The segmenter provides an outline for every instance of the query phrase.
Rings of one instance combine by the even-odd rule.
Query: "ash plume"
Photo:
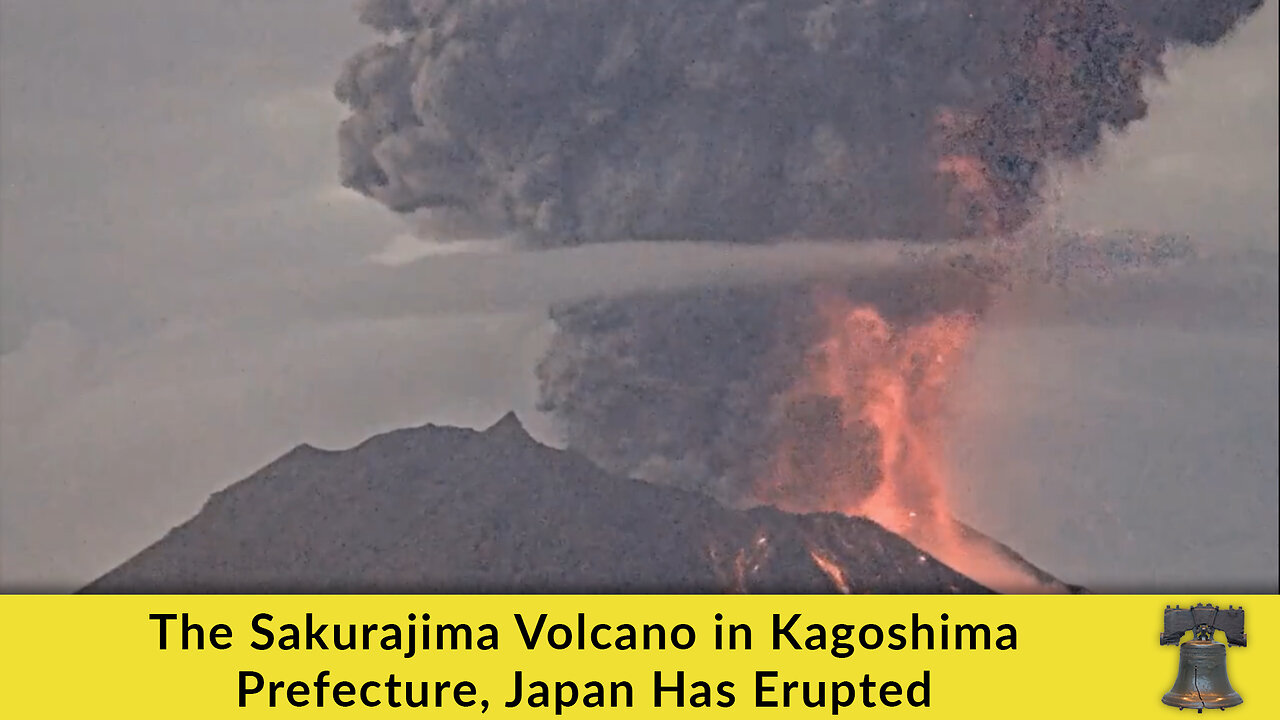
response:
[[[440,213],[514,235],[534,248],[629,240],[761,242],[785,238],[938,240],[1012,233],[1033,218],[1045,172],[1052,163],[1091,157],[1107,129],[1120,130],[1146,115],[1143,82],[1159,74],[1166,45],[1213,43],[1261,4],[1261,0],[794,0],[769,2],[741,0],[364,0],[360,19],[387,37],[351,58],[335,90],[352,112],[340,130],[342,183],[401,213]],[[752,499],[755,482],[784,438],[822,438],[842,421],[829,403],[783,400],[823,332],[809,286],[718,288],[572,304],[551,311],[559,331],[538,370],[544,407],[561,420],[570,445],[613,471],[695,487],[732,502]],[[945,312],[981,316],[994,276],[941,261],[921,261],[847,280],[836,289],[896,324],[924,323]]]
[[[543,246],[632,239],[757,241],[786,236],[935,238],[977,235],[1014,229],[1031,217],[1044,167],[1053,160],[1088,157],[1107,127],[1120,129],[1146,114],[1141,81],[1161,70],[1161,52],[1168,43],[1211,43],[1262,0],[909,0],[894,3],[857,0],[607,0],[364,0],[360,19],[389,37],[352,58],[337,85],[336,94],[353,111],[340,130],[342,181],[399,212],[439,209],[465,213]]]
[[[816,310],[817,297],[807,282],[743,287],[716,287],[568,304],[553,308],[551,316],[559,329],[537,371],[542,409],[559,417],[568,444],[613,472],[673,484],[710,494],[729,504],[749,504],[761,498],[755,487],[784,438],[800,436],[814,446],[841,429],[839,412],[825,397],[785,398],[787,390],[804,369],[808,353],[828,329]],[[827,283],[825,288],[855,303],[872,303],[889,322],[907,326],[940,314],[958,312],[981,316],[993,295],[992,286],[973,264],[923,259],[893,270]],[[806,511],[830,510],[828,488],[814,486],[807,497],[793,493],[781,506]],[[874,476],[874,461],[867,460],[868,474]]]

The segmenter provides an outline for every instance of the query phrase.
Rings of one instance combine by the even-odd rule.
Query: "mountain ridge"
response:
[[[683,593],[746,592],[791,593],[869,592],[892,593],[983,593],[991,591],[870,521],[833,514],[796,516],[770,507],[731,509],[697,493],[607,474],[578,453],[544,446],[530,435],[512,411],[482,431],[429,424],[378,434],[347,450],[326,450],[302,443],[244,479],[212,494],[198,513],[125,562],[83,588],[81,593]]]

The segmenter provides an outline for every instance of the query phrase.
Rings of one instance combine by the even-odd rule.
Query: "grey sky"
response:
[[[636,283],[695,281],[724,274],[804,270],[831,260],[820,251],[797,258],[764,251],[631,247],[533,254],[480,245],[392,269],[369,258],[404,260],[433,249],[406,237],[404,224],[383,208],[338,187],[335,131],[342,114],[329,89],[344,58],[368,41],[347,0],[110,0],[7,0],[0,7],[0,380],[0,582],[69,588],[106,570],[196,510],[207,495],[300,442],[343,447],[377,431],[424,421],[483,424],[510,407],[528,411],[532,401],[529,372],[543,342],[545,303],[616,286],[620,268],[643,269]],[[1111,143],[1095,166],[1066,170],[1057,210],[1066,224],[1187,231],[1220,247],[1277,249],[1277,1],[1221,46],[1176,60],[1167,83],[1153,86],[1152,118]],[[1233,351],[1203,360],[1225,362],[1223,403],[1258,383],[1275,383],[1274,326],[1231,339]],[[1096,352],[1127,368],[1137,354],[1182,373],[1195,349],[1162,334],[1143,350],[1105,333]],[[1275,496],[1275,404],[1248,408],[1260,419],[1260,438],[1242,466],[1264,474],[1260,491]],[[1024,367],[1060,356],[1061,336],[1022,345]],[[991,524],[1032,543],[1013,510]],[[1147,427],[1149,442],[1168,443],[1185,424]],[[1096,472],[1128,467],[1119,448]],[[1091,381],[1087,374],[1062,372],[1062,387]],[[1193,392],[1171,404],[1214,401]],[[1058,559],[1064,568],[1086,572],[1087,563]],[[1074,499],[1094,503],[1109,485]],[[1061,446],[1042,450],[1045,458],[1069,455]],[[1014,414],[1039,407],[1026,397]]]

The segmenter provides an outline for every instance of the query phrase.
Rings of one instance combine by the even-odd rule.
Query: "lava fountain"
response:
[[[971,313],[950,312],[895,328],[873,306],[853,304],[838,291],[818,290],[816,306],[828,332],[807,355],[806,372],[780,400],[788,417],[769,476],[759,489],[760,500],[796,512],[826,511],[867,518],[905,538],[946,565],[999,592],[1054,592],[1066,590],[1034,575],[999,546],[969,531],[954,519],[947,497],[949,478],[943,434],[946,391],[974,337],[976,318]],[[820,568],[830,564],[815,556]]]

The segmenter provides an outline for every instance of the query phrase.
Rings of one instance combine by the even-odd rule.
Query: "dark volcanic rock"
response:
[[[988,592],[872,522],[835,515],[792,515],[769,508],[730,510],[701,495],[607,475],[581,456],[540,445],[511,414],[486,431],[429,426],[379,435],[348,451],[330,452],[302,445],[248,478],[214,495],[195,517],[81,591],[92,593],[544,593],[835,592],[842,581],[851,592]]]

